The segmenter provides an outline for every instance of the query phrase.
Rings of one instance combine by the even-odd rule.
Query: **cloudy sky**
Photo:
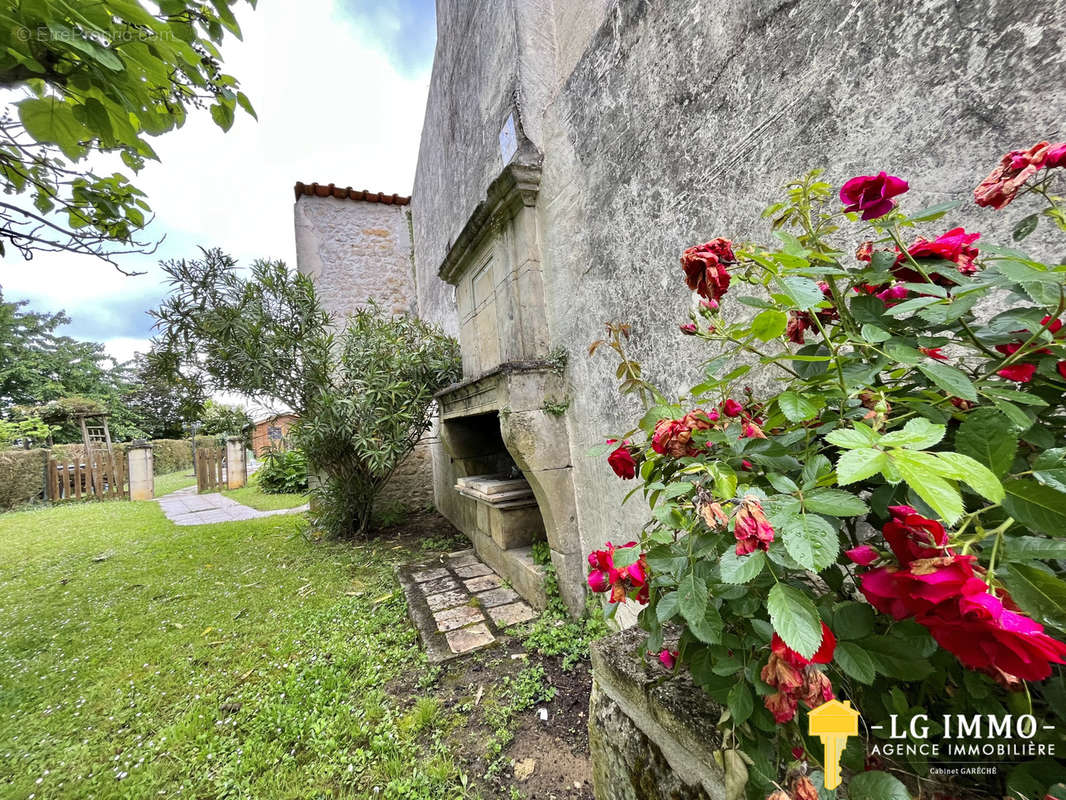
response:
[[[64,254],[40,254],[29,262],[8,254],[0,264],[0,283],[6,300],[25,299],[35,311],[65,310],[72,319],[64,334],[104,342],[112,356],[124,360],[146,347],[152,324],[144,311],[157,305],[166,290],[156,261],[198,254],[197,245],[221,247],[246,264],[258,257],[280,258],[295,266],[293,222],[294,182],[317,182],[409,195],[412,186],[435,38],[434,0],[259,0],[257,10],[239,13],[244,41],[227,40],[223,49],[228,73],[236,75],[255,106],[259,122],[241,113],[229,133],[222,133],[205,114],[192,116],[183,128],[152,141],[162,161],[148,166],[133,180],[147,194],[157,219],[149,230],[152,238],[167,237],[155,256],[128,256],[122,267],[147,273],[127,278],[102,261]]]

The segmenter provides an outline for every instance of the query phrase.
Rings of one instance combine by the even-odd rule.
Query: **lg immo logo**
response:
[[[1007,761],[1056,756],[1055,742],[1033,742],[1040,730],[1055,730],[1055,726],[1039,722],[1034,715],[980,715],[946,714],[934,720],[925,714],[916,714],[904,721],[899,714],[891,714],[887,725],[871,725],[869,729],[884,741],[872,744],[869,754],[883,756],[921,756],[930,760],[946,762],[993,758]],[[859,712],[847,701],[831,700],[808,712],[809,735],[819,737],[824,747],[825,788],[832,790],[841,783],[840,759],[849,737],[858,735]],[[993,774],[997,768],[986,766],[934,768],[933,772],[957,774]]]
[[[949,761],[970,758],[1013,760],[1056,756],[1055,742],[1033,742],[1040,730],[1055,731],[1055,726],[1039,722],[1033,714],[1013,715],[981,715],[945,714],[934,719],[925,714],[915,714],[908,720],[901,719],[900,715],[892,714],[887,725],[871,725],[870,729],[889,741],[871,747],[871,755],[898,756],[917,755],[928,759]]]

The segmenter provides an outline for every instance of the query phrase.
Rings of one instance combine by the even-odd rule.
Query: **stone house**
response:
[[[440,435],[427,444],[437,508],[478,543],[485,532],[476,501],[455,491],[458,479],[479,473],[520,470],[532,487],[565,600],[575,614],[582,606],[586,555],[606,541],[632,539],[647,515],[637,502],[620,505],[628,489],[589,448],[632,427],[640,412],[635,399],[619,397],[610,359],[585,353],[610,319],[633,325],[632,356],[644,364],[646,376],[669,394],[687,389],[706,353],[677,330],[692,305],[677,262],[681,249],[717,236],[762,240],[770,232],[760,213],[787,180],[824,166],[831,182],[884,169],[911,181],[911,208],[967,196],[1006,150],[1066,135],[1066,23],[1053,6],[1035,7],[1017,0],[886,0],[872,4],[845,0],[437,0],[437,44],[412,197],[380,201],[332,187],[297,188],[297,233],[303,271],[321,270],[338,302],[358,302],[364,287],[329,278],[327,264],[342,250],[363,260],[391,234],[396,267],[389,277],[418,314],[461,339],[464,380],[440,395]],[[1016,218],[968,207],[949,220],[1004,242]],[[752,376],[755,391],[769,389],[769,376]]]

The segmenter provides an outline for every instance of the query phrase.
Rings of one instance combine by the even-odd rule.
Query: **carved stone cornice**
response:
[[[534,206],[539,188],[541,169],[539,157],[534,160],[528,158],[513,161],[504,167],[499,175],[488,186],[485,199],[477,205],[455,241],[451,246],[438,271],[440,278],[450,284],[457,284],[470,256],[494,228],[514,217],[521,208]]]

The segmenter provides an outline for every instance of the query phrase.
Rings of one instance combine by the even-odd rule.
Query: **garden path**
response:
[[[298,513],[308,510],[307,504],[295,508],[266,511],[260,511],[241,504],[219,493],[198,494],[195,486],[178,490],[157,499],[167,518],[176,524],[186,526],[246,520],[277,515]]]

